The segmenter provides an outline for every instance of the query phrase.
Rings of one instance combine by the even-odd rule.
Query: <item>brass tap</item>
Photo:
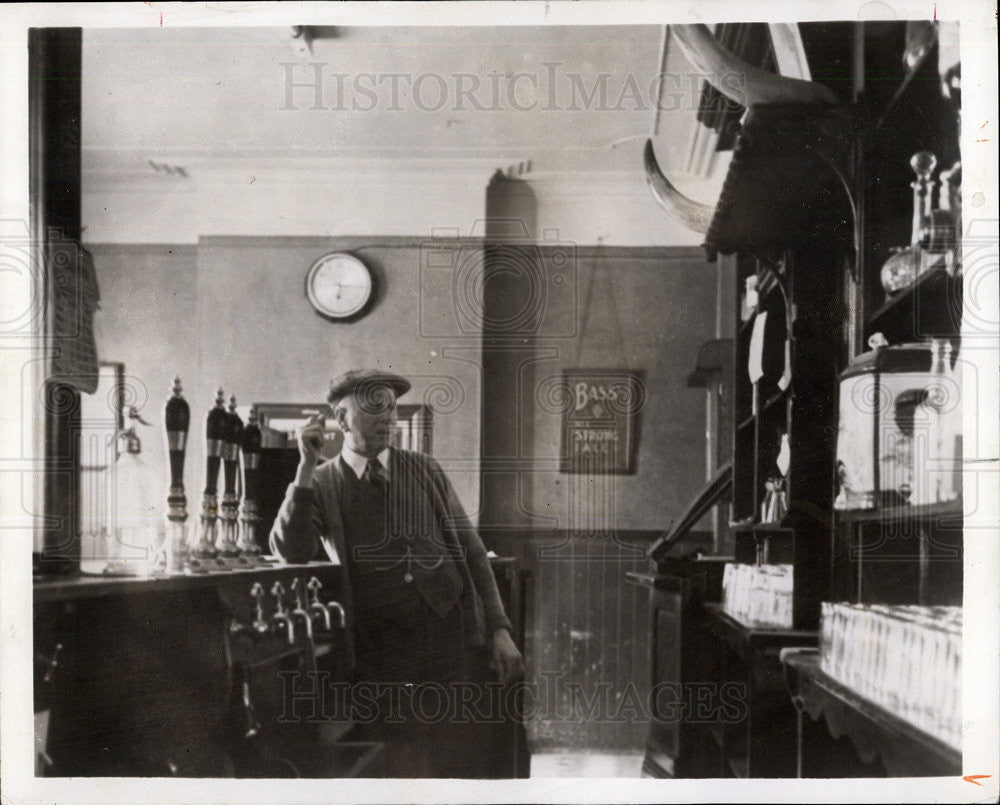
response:
[[[276,601],[275,611],[272,617],[272,627],[275,632],[282,628],[282,623],[287,631],[289,645],[295,644],[295,626],[294,621],[286,611],[284,601],[285,590],[280,581],[276,581],[272,587],[271,594],[275,597]]]
[[[326,631],[332,631],[330,612],[319,600],[319,590],[322,589],[322,584],[317,577],[312,576],[306,586],[313,597],[308,607],[309,611],[322,617],[324,622],[324,627]]]
[[[311,642],[313,639],[313,626],[311,613],[304,608],[302,582],[297,576],[291,584],[291,588],[295,596],[295,609],[290,613],[294,617],[299,617],[304,621],[307,637]]]
[[[342,630],[346,628],[346,614],[342,605],[336,601],[330,601],[325,606],[328,611],[333,610],[338,613],[338,618],[339,626]]]
[[[260,634],[264,634],[270,632],[270,627],[264,616],[263,607],[263,601],[265,594],[264,590],[261,584],[258,582],[251,587],[250,596],[255,600],[255,617],[253,623],[253,627],[256,632]]]
[[[308,608],[311,612],[321,613],[324,619],[325,627],[328,631],[332,629],[331,620],[331,611],[337,612],[338,616],[338,624],[341,629],[346,628],[346,614],[344,608],[339,602],[333,601],[323,604],[319,598],[319,592],[322,588],[322,584],[317,577],[312,576],[306,586],[308,590],[312,593],[313,598]]]

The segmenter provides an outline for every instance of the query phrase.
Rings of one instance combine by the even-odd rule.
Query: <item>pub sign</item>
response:
[[[612,474],[634,474],[636,464],[638,415],[645,400],[645,392],[641,372],[630,370],[596,370],[568,369],[563,371],[562,390],[564,395],[560,472],[564,473],[597,475]]]

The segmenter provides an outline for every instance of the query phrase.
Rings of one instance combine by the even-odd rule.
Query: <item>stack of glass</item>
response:
[[[733,618],[749,626],[792,628],[793,619],[792,600],[793,584],[792,565],[754,565],[730,563],[725,566],[722,597],[723,610]]]
[[[961,689],[962,607],[864,605],[824,602],[822,606],[820,668],[830,676],[885,709],[957,749],[961,749]]]

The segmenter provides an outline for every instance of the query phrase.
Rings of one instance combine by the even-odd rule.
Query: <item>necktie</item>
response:
[[[377,459],[372,458],[367,461],[365,476],[369,483],[377,489],[383,489],[386,487],[388,480],[387,474],[381,464]]]

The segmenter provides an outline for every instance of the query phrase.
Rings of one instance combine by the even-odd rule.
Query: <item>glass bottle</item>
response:
[[[165,538],[165,530],[161,525],[159,513],[150,483],[150,470],[142,456],[141,441],[136,430],[139,425],[149,425],[140,416],[136,408],[132,407],[128,414],[130,426],[119,434],[120,451],[115,464],[112,499],[115,504],[112,521],[114,537],[109,547],[108,562],[104,572],[118,574],[146,574],[152,570]]]
[[[913,214],[911,230],[911,242],[909,246],[895,250],[893,254],[883,265],[880,278],[884,289],[890,295],[900,292],[914,283],[923,267],[923,250],[920,244],[924,235],[925,225],[930,219],[933,201],[934,182],[931,177],[938,161],[932,152],[925,151],[915,153],[909,163],[916,176],[915,181],[910,184],[913,191]]]

